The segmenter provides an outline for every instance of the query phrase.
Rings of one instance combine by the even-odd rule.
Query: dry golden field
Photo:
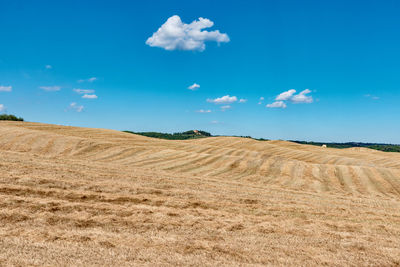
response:
[[[184,141],[159,140],[110,130],[71,127],[21,122],[0,122],[0,266],[67,266],[191,265],[195,266],[270,265],[391,266],[400,266],[400,153],[387,153],[365,149],[333,149],[302,145],[280,141],[261,142],[248,139],[229,137],[217,137]]]

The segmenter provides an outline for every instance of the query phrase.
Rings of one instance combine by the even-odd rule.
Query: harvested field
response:
[[[388,153],[366,149],[334,149],[303,145],[282,141],[262,141],[232,137],[218,137],[181,141],[161,140],[110,130],[72,127],[22,122],[0,122],[0,265],[34,266],[153,265],[200,265],[204,266],[263,265],[400,266],[400,153]]]

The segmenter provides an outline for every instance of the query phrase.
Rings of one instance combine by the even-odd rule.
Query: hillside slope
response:
[[[72,127],[21,122],[0,122],[0,222],[0,265],[129,265],[133,264],[226,265],[258,264],[291,265],[400,265],[400,154],[365,150],[322,148],[280,141],[259,141],[232,137],[215,137],[182,141],[162,140],[110,130]]]

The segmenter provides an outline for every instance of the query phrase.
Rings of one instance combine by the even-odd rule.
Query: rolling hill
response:
[[[0,265],[149,265],[363,265],[400,265],[400,154],[366,149],[343,149],[325,148],[282,141],[256,141],[248,138],[228,137],[214,137],[184,140],[166,140],[110,130],[72,127],[34,123],[0,121],[0,128],[0,243]]]

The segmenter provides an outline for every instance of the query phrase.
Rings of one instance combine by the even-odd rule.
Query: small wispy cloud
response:
[[[69,108],[76,111],[77,112],[82,112],[84,108],[84,106],[83,105],[79,105],[75,102],[72,102],[69,106]]]
[[[87,99],[96,99],[99,97],[93,93],[95,93],[95,90],[91,89],[86,89],[74,88],[73,91],[77,93],[82,95],[82,98]]]
[[[82,98],[87,99],[96,99],[99,97],[97,95],[93,94],[84,94],[82,97]]]
[[[240,98],[239,103],[246,103],[247,101],[247,99],[241,99]]]
[[[188,87],[188,89],[193,91],[199,89],[200,87],[200,85],[196,83],[194,83],[194,84]]]
[[[237,101],[237,97],[235,96],[234,96],[227,95],[222,97],[214,99],[207,99],[207,103],[208,102],[216,104],[229,104],[233,103]]]
[[[4,104],[0,104],[0,112],[2,112],[6,111],[6,106],[5,108]]]
[[[379,100],[380,98],[380,97],[369,94],[365,94],[367,95],[364,95],[364,97],[369,98],[373,100]]]
[[[85,79],[81,79],[77,81],[78,83],[89,82],[90,82],[90,83],[95,81],[99,79],[96,77],[90,77],[92,78]]]
[[[48,69],[52,69],[52,66],[50,65],[45,65],[45,68]]]
[[[285,108],[288,106],[282,101],[277,101],[270,104],[267,104],[266,107],[271,108]]]
[[[222,33],[218,30],[212,31],[203,30],[211,27],[215,24],[210,20],[202,17],[188,24],[182,22],[180,16],[174,15],[169,18],[151,37],[146,40],[146,44],[152,47],[159,47],[168,50],[190,50],[205,51],[205,41],[214,41],[218,43],[229,42],[230,40],[227,34]]]
[[[264,100],[264,97],[260,97],[258,104],[261,105]]]
[[[229,105],[223,105],[225,106],[221,106],[221,111],[225,111],[231,108],[231,106]]]
[[[209,110],[199,109],[201,110],[197,110],[196,112],[201,113],[210,113],[213,111]]]
[[[62,88],[59,86],[40,86],[39,88],[46,91],[58,91]]]
[[[0,86],[0,92],[11,92],[12,90],[12,86]]]
[[[91,94],[95,92],[95,90],[91,89],[86,89],[74,88],[73,91],[79,94]]]
[[[222,123],[216,120],[214,120],[209,123],[214,124],[220,124]]]

